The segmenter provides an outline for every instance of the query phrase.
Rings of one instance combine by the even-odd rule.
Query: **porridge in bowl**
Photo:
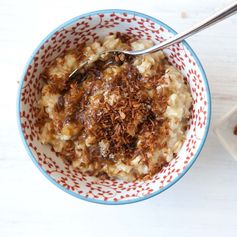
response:
[[[40,131],[40,143],[51,145],[54,151],[62,158],[71,164],[73,168],[95,176],[117,178],[127,181],[149,179],[155,174],[177,154],[183,143],[192,104],[192,99],[189,87],[184,80],[183,75],[168,62],[163,52],[159,52],[135,57],[129,57],[122,54],[118,55],[105,54],[99,58],[99,54],[107,50],[116,49],[138,50],[153,46],[152,40],[142,40],[132,41],[125,35],[115,34],[106,36],[103,40],[88,44],[66,52],[59,56],[44,71],[41,76],[45,81],[39,101],[38,123]],[[80,71],[71,77],[68,76],[78,67]]]

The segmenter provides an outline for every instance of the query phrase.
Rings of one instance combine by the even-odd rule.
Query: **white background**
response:
[[[225,0],[200,0],[196,1],[186,0],[175,1],[167,0],[119,0],[115,1],[109,0],[74,0],[55,1],[46,0],[36,1],[0,0],[0,68],[1,72],[0,97],[0,220],[0,237],[14,236],[18,237],[39,236],[96,236],[101,237],[111,236],[115,237],[172,236],[192,237],[201,236],[237,236],[237,164],[223,148],[213,133],[213,124],[237,103],[237,15],[187,40],[200,58],[206,71],[212,92],[213,108],[212,124],[206,144],[197,162],[181,181],[165,192],[149,200],[134,204],[121,206],[107,206],[85,202],[77,199],[61,191],[47,180],[36,168],[26,153],[19,137],[16,122],[16,95],[19,81],[25,64],[31,53],[40,41],[53,29],[65,21],[80,14],[95,10],[109,8],[121,8],[139,11],[155,17],[165,22],[176,30],[181,31],[226,4]],[[180,16],[187,14],[186,19]]]

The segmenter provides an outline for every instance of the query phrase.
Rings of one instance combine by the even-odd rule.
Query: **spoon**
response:
[[[120,53],[128,55],[136,56],[154,52],[165,49],[166,48],[187,38],[221,21],[230,16],[235,14],[237,11],[237,1],[234,2],[221,10],[220,10],[210,16],[199,23],[191,27],[187,30],[178,34],[159,44],[143,50],[130,51],[124,50],[119,50],[119,49],[107,51],[106,53],[113,53],[120,54]],[[74,74],[78,72],[79,68],[76,68],[69,76],[69,78],[73,76],[74,76]],[[84,62],[80,67],[80,68],[88,63],[89,62]],[[101,55],[105,53],[104,51]]]

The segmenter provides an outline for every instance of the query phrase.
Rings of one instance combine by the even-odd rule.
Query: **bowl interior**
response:
[[[208,131],[210,116],[210,99],[208,86],[205,75],[198,59],[194,54],[190,47],[185,43],[176,44],[166,49],[165,52],[169,60],[177,69],[181,70],[191,89],[192,96],[194,101],[191,117],[188,128],[186,139],[179,153],[172,161],[150,180],[146,181],[126,182],[119,180],[104,180],[86,175],[81,173],[77,170],[73,170],[70,166],[62,161],[52,150],[49,146],[43,145],[39,142],[38,131],[35,125],[35,119],[37,111],[37,103],[42,85],[40,74],[45,67],[56,57],[67,49],[75,48],[80,44],[86,42],[92,42],[112,33],[117,31],[125,33],[137,39],[141,38],[146,39],[150,39],[157,43],[164,41],[174,34],[172,30],[161,22],[148,16],[142,14],[124,10],[108,10],[90,13],[73,19],[60,27],[53,32],[42,42],[33,55],[26,69],[21,85],[19,100],[19,112],[20,130],[23,135],[23,139],[32,159],[35,163],[46,176],[59,187],[73,195],[91,201],[102,203],[127,203],[145,199],[159,193],[167,188],[177,181],[190,167],[197,157],[204,143]]]

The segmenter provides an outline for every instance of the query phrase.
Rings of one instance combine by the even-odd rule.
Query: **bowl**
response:
[[[223,117],[218,121],[214,127],[214,131],[216,135],[220,141],[227,151],[231,154],[233,158],[237,160],[237,145],[236,147],[237,141],[237,135],[234,134],[234,130],[237,124],[237,106],[236,106]]]
[[[49,146],[42,145],[39,140],[38,131],[35,125],[37,108],[37,103],[42,85],[42,81],[39,76],[43,69],[48,66],[51,61],[61,53],[68,49],[77,47],[77,45],[83,42],[92,42],[113,32],[119,31],[127,34],[136,39],[144,38],[153,40],[157,44],[167,39],[176,34],[174,30],[159,20],[144,14],[132,11],[112,9],[113,10],[101,10],[81,15],[70,20],[60,26],[51,32],[39,45],[33,53],[28,62],[25,68],[20,85],[18,97],[17,114],[19,129],[22,140],[29,155],[32,160],[42,173],[53,183],[59,188],[76,197],[85,200],[97,203],[106,204],[126,204],[144,200],[161,193],[182,178],[185,173],[189,170],[197,158],[205,142],[208,132],[211,114],[211,103],[209,87],[204,70],[197,56],[188,44],[184,41],[181,43],[171,46],[164,50],[171,64],[181,71],[190,87],[193,99],[193,106],[184,144],[175,158],[157,174],[150,180],[145,181],[127,182],[121,180],[107,179],[101,179],[84,174],[77,170],[73,170],[70,166],[62,161],[53,151]]]

